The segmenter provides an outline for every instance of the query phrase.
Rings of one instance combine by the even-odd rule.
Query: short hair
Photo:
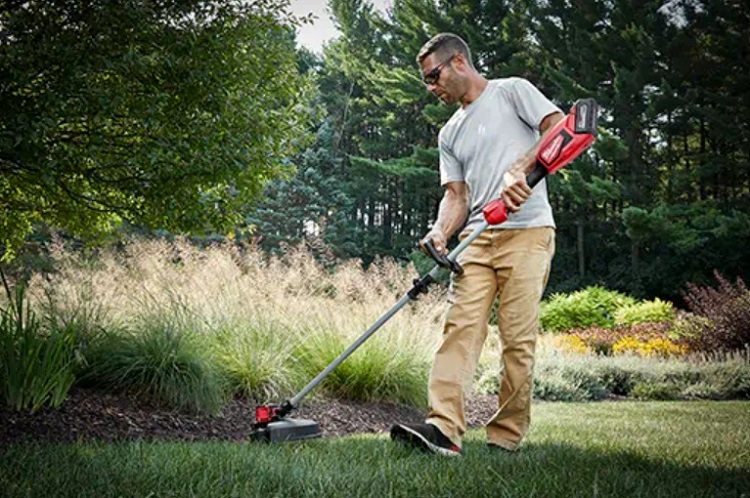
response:
[[[424,60],[433,53],[443,56],[442,58],[446,58],[458,52],[463,55],[470,67],[474,67],[472,62],[470,49],[465,41],[457,35],[450,33],[440,33],[432,38],[422,46],[416,58],[418,65],[421,65]]]

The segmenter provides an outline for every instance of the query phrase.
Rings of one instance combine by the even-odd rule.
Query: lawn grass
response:
[[[605,496],[638,497],[749,496],[750,486],[750,402],[607,402],[583,404],[535,403],[533,429],[519,455],[487,450],[480,430],[469,431],[464,456],[456,460],[418,453],[390,442],[386,436],[360,436],[291,444],[130,442],[110,445],[80,443],[60,446],[23,445],[0,449],[0,495],[12,497],[269,497],[286,496],[341,497],[367,496],[442,497],[512,497]]]

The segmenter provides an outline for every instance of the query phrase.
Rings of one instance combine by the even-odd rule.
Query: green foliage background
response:
[[[235,227],[268,180],[291,170],[287,157],[304,144],[310,112],[305,100],[310,82],[297,70],[293,28],[296,21],[287,15],[285,1],[267,0],[261,2],[177,0],[101,1],[77,0],[66,2],[4,2],[0,10],[0,94],[4,109],[0,118],[0,237],[8,261],[35,224],[43,222],[93,241],[125,222],[146,227],[202,234],[210,230],[228,231]]]
[[[440,31],[456,32],[468,41],[477,67],[488,79],[518,75],[530,79],[565,111],[578,98],[593,97],[601,104],[600,136],[592,152],[547,181],[558,228],[557,251],[548,291],[561,292],[598,284],[639,297],[679,300],[686,282],[709,282],[713,268],[728,276],[748,277],[750,222],[750,148],[750,81],[744,68],[750,63],[750,10],[745,3],[716,1],[633,2],[596,0],[566,1],[451,1],[397,0],[384,15],[362,0],[332,0],[329,5],[342,36],[328,45],[313,66],[326,118],[317,131],[317,144],[300,159],[301,173],[290,182],[270,185],[272,212],[256,211],[251,218],[265,248],[278,249],[278,241],[311,240],[305,221],[317,221],[321,238],[337,256],[361,258],[365,263],[382,254],[404,259],[413,254],[415,241],[429,229],[442,194],[438,182],[436,140],[438,130],[454,110],[440,104],[421,86],[414,57],[422,43]],[[279,230],[278,219],[287,220],[286,230]]]
[[[421,85],[414,58],[421,45],[437,32],[452,31],[468,40],[477,68],[488,78],[520,76],[531,80],[565,111],[578,98],[593,97],[600,103],[600,138],[590,153],[547,181],[558,228],[556,256],[548,292],[564,292],[596,284],[638,297],[679,300],[687,282],[708,283],[714,268],[727,277],[749,277],[750,197],[750,13],[747,2],[710,0],[643,1],[601,0],[502,1],[395,0],[384,14],[364,0],[329,0],[329,10],[342,35],[317,54],[295,47],[294,28],[301,21],[288,14],[288,1],[228,2],[188,0],[107,2],[76,0],[68,2],[5,2],[0,11],[0,95],[4,109],[0,119],[0,235],[4,259],[10,261],[29,233],[61,228],[91,244],[121,229],[164,230],[204,236],[254,239],[267,251],[282,252],[304,240],[325,260],[354,257],[368,264],[379,256],[415,261],[415,243],[433,223],[442,193],[438,183],[436,133],[454,110],[435,101]]]

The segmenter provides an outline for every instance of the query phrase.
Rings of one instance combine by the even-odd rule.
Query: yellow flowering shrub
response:
[[[684,345],[678,344],[666,338],[656,338],[646,342],[643,346],[642,351],[643,356],[660,356],[664,357],[671,356],[679,356],[687,354],[688,348]]]
[[[630,336],[626,336],[617,340],[612,346],[612,353],[616,355],[621,354],[638,354],[641,348],[644,343],[640,340],[634,337]]]
[[[575,335],[567,334],[562,334],[555,336],[554,341],[555,346],[562,351],[578,354],[585,354],[589,352],[589,348],[585,341],[582,338]]]
[[[612,353],[616,355],[619,354],[635,354],[639,356],[650,357],[664,357],[685,355],[688,351],[686,346],[674,342],[665,338],[655,338],[643,341],[631,336],[625,336],[616,341],[612,347]]]

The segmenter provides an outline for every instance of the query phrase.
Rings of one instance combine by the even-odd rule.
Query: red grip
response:
[[[508,219],[507,209],[504,203],[501,199],[495,199],[486,205],[483,209],[483,215],[488,224],[495,225],[502,223]]]

